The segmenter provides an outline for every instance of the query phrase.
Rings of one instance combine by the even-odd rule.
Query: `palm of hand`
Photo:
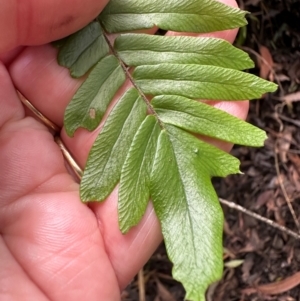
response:
[[[123,265],[122,256],[126,261],[126,249],[135,244],[134,240],[140,241],[139,235],[133,235],[124,238],[115,231],[107,232],[106,226],[117,224],[116,214],[110,214],[115,209],[112,201],[107,205],[98,205],[91,209],[79,201],[78,185],[66,171],[61,153],[52,136],[46,128],[34,119],[24,116],[24,112],[6,72],[2,66],[0,74],[2,84],[0,88],[2,113],[0,117],[1,128],[0,137],[0,164],[1,168],[0,181],[0,227],[2,236],[0,246],[0,273],[1,285],[0,293],[1,299],[9,296],[12,300],[33,300],[80,300],[85,297],[89,300],[119,300],[121,287],[135,274],[136,268]],[[100,211],[110,215],[103,221]],[[122,251],[118,256],[116,250]],[[144,256],[140,256],[140,260],[144,260]]]
[[[94,204],[89,207],[81,203],[79,198],[78,185],[67,172],[61,152],[52,135],[45,126],[26,114],[16,94],[11,78],[21,91],[27,95],[33,94],[32,102],[58,124],[62,124],[64,107],[80,83],[70,78],[67,70],[59,67],[55,61],[56,51],[52,46],[47,45],[42,47],[26,48],[9,67],[10,75],[2,64],[0,68],[0,157],[0,231],[1,235],[0,254],[0,300],[4,296],[10,296],[10,300],[27,300],[23,298],[28,295],[28,300],[81,300],[86,297],[90,300],[119,300],[121,289],[126,285],[155,249],[161,238],[159,225],[151,208],[141,224],[124,237],[118,230],[116,190],[104,204]],[[95,134],[81,131],[74,139],[67,139],[62,132],[65,142],[78,160],[83,164]],[[56,89],[49,90],[49,83],[55,85]]]

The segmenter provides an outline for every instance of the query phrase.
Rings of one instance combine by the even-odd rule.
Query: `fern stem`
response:
[[[161,121],[159,117],[148,98],[146,96],[143,92],[135,82],[134,79],[129,71],[127,67],[118,54],[115,50],[113,46],[107,36],[105,30],[100,22],[100,26],[101,26],[103,31],[103,35],[109,47],[112,54],[116,57],[120,64],[127,77],[130,81],[133,86],[138,92],[146,104],[148,108],[148,109],[151,113],[151,114],[155,116],[161,128],[164,129],[164,125],[162,121]]]

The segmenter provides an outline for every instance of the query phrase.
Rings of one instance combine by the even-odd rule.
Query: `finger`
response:
[[[32,45],[43,44],[63,37],[81,28],[98,15],[109,0],[52,0],[42,1],[34,0],[8,1],[2,0],[0,14],[0,54],[10,50],[21,45]]]
[[[12,84],[11,83],[10,77],[6,69],[2,64],[0,61],[0,84],[7,88],[5,90],[1,89],[0,90],[0,108],[1,106],[0,115],[0,128],[2,128],[8,121],[12,121],[19,120],[24,117],[24,111],[22,106],[19,100]],[[14,97],[11,101],[7,102],[7,97],[8,93],[10,95],[14,95]]]
[[[10,51],[4,53],[0,53],[0,60],[4,65],[9,66],[9,65],[21,52],[24,48],[23,46],[19,46]]]
[[[61,125],[63,121],[63,113],[67,104],[70,100],[79,86],[82,80],[71,79],[67,70],[58,66],[56,62],[56,50],[47,45],[41,47],[29,48],[24,51],[10,69],[15,83],[19,90],[45,115],[52,120]],[[103,232],[107,251],[118,276],[120,285],[124,286],[137,271],[139,267],[143,264],[154,250],[161,238],[159,224],[150,206],[142,222],[125,236],[121,234],[118,227],[117,208],[117,190],[114,191],[105,203],[91,205],[98,219],[100,227]],[[88,133],[83,130],[78,130],[72,140],[63,133],[62,134],[63,139],[79,163],[84,166],[89,151],[99,131]],[[224,109],[229,113],[241,118],[245,118],[247,108],[247,104],[240,102],[235,102],[224,105],[219,102],[214,104]],[[228,31],[226,38],[231,41],[234,38],[236,31]],[[212,36],[219,37],[222,33],[217,33]],[[221,142],[220,147],[229,147]],[[27,84],[23,83],[26,78]],[[135,255],[132,256],[133,249]]]
[[[48,300],[40,290],[34,285],[29,277],[19,265],[13,257],[5,244],[4,240],[0,236],[0,255],[1,253],[0,262],[0,279],[1,283],[0,294],[0,300],[9,300],[6,298],[10,298],[10,300],[24,300],[24,296],[31,296],[33,300],[46,301]],[[16,290],[16,284],[18,285]]]
[[[67,105],[79,87],[83,80],[71,78],[68,69],[61,67],[57,64],[57,49],[48,44],[48,45],[33,47],[29,47],[24,50],[11,65],[9,69],[12,78],[17,89],[40,111],[48,118],[56,124],[62,127],[63,121],[64,111]]]

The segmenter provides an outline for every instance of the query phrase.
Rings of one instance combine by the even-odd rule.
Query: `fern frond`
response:
[[[186,32],[205,32],[229,29],[245,25],[245,12],[213,0],[111,0],[99,17],[82,30],[59,43],[60,51],[57,59],[61,65],[69,68],[72,76],[79,77],[88,72],[87,78],[75,95],[65,112],[65,129],[71,137],[78,127],[82,127],[92,131],[99,125],[111,101],[126,79],[132,82],[133,87],[123,94],[109,114],[101,131],[90,152],[82,180],[80,191],[82,202],[104,201],[119,182],[119,223],[121,231],[125,233],[138,223],[145,212],[150,197],[161,224],[168,254],[174,265],[173,276],[184,284],[188,300],[203,301],[207,286],[222,276],[222,237],[223,217],[221,208],[211,182],[211,177],[239,173],[239,161],[230,155],[196,138],[193,134],[201,134],[233,143],[254,146],[262,146],[266,136],[264,132],[226,113],[201,102],[206,99],[231,101],[257,98],[276,89],[276,85],[241,71],[253,67],[253,63],[247,54],[222,40],[209,38],[154,36],[143,34],[120,34],[111,46],[106,32],[117,33],[157,26],[161,29]]]

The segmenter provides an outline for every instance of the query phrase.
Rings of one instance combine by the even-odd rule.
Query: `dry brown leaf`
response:
[[[284,129],[283,133],[282,131],[282,139],[278,139],[277,142],[279,155],[281,160],[281,162],[286,163],[287,161],[287,153],[290,148],[292,142],[293,134],[295,130],[295,128],[293,127],[287,126]]]
[[[293,81],[297,83],[300,83],[300,62],[298,59],[291,64],[287,70],[288,74],[288,75],[291,79]]]
[[[294,165],[299,172],[300,174],[300,156],[296,155],[297,154],[288,153],[288,157],[289,159]]]
[[[290,79],[287,75],[283,74],[277,74],[276,78],[279,82],[290,81]]]
[[[292,289],[300,284],[300,272],[295,273],[295,274],[280,281],[268,284],[258,286],[254,288],[247,288],[241,291],[243,292],[243,293],[248,295],[251,294],[258,292],[268,295],[275,295],[283,293],[288,291]]]
[[[272,72],[271,72],[274,64],[272,56],[268,48],[264,46],[260,46],[259,49],[260,54],[263,59],[260,60],[260,77],[265,78],[263,79],[268,79],[271,81],[273,81],[274,80]]]
[[[238,254],[243,253],[248,253],[255,252],[264,248],[264,243],[259,237],[257,231],[253,228],[254,229],[250,229],[245,232],[247,238],[248,238],[245,246],[242,248],[238,250]]]
[[[266,202],[267,211],[268,215],[270,212],[274,212],[276,209],[277,208],[275,204],[275,196],[272,197],[274,198],[269,199],[267,203]],[[277,182],[277,177],[275,180],[275,177],[273,177],[274,183],[276,179]]]
[[[283,96],[284,97],[280,97],[280,100],[284,101],[288,103],[296,102],[300,101],[300,91],[298,92],[293,93]]]
[[[242,267],[242,278],[245,283],[247,283],[250,276],[250,272],[254,264],[254,255],[250,253],[249,255],[248,253]]]
[[[214,296],[217,288],[220,282],[216,282],[211,285],[209,287],[206,293],[206,301],[214,301]]]
[[[292,164],[289,168],[289,178],[291,182],[298,192],[300,192],[300,156],[296,155],[297,154],[288,153],[288,158],[291,162]]]
[[[263,206],[267,203],[272,199],[273,199],[274,195],[274,191],[272,190],[265,190],[267,191],[263,191],[258,197],[255,203],[255,205],[253,209],[257,210]]]
[[[157,290],[157,294],[156,298],[161,301],[176,301],[175,297],[171,294],[163,284],[157,279],[156,278]]]
[[[225,267],[233,269],[238,267],[242,265],[244,262],[244,260],[238,259],[234,259],[236,260],[231,260],[227,262],[224,263],[224,265]]]

